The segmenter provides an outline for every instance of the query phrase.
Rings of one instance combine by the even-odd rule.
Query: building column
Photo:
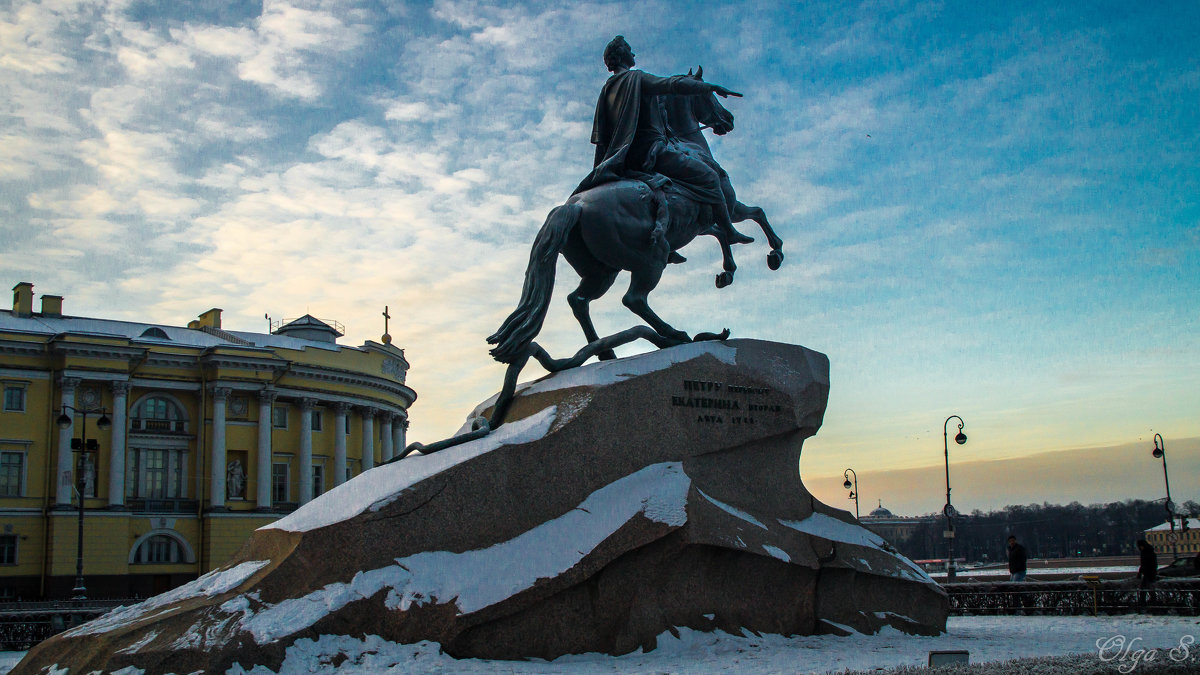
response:
[[[123,510],[125,505],[126,441],[126,426],[127,396],[130,390],[130,383],[126,381],[117,381],[112,383],[113,407],[111,434],[111,449],[109,469],[109,492],[108,507],[113,510]]]
[[[226,498],[226,403],[231,389],[224,387],[214,387],[212,391],[213,403],[211,438],[210,510],[224,510]]]
[[[400,415],[396,415],[393,420],[392,431],[393,457],[400,455],[405,450],[405,432],[407,428],[407,422],[406,418]]]
[[[349,404],[338,402],[333,405],[335,413],[335,443],[334,474],[332,484],[334,486],[340,485],[346,481],[347,459],[346,426],[346,421]]]
[[[273,406],[278,394],[272,390],[265,389],[257,392],[259,407],[256,471],[256,501],[258,510],[270,510],[272,506],[272,439],[273,421],[272,417]]]
[[[362,471],[364,472],[374,467],[374,446],[373,419],[376,413],[374,409],[367,407],[361,407],[360,411],[362,422]]]
[[[299,504],[303,505],[313,499],[312,446],[312,412],[315,402],[313,398],[301,398],[300,403],[300,436],[299,459]]]
[[[393,458],[393,415],[384,411],[381,415],[381,462],[385,463]]]
[[[56,482],[56,507],[69,507],[71,503],[73,464],[73,459],[71,447],[71,440],[74,434],[74,420],[77,415],[74,410],[76,387],[81,383],[78,378],[64,378],[59,381],[61,392],[61,406],[60,413],[66,413],[72,420],[70,425],[64,429],[59,429],[57,461],[58,480]],[[68,410],[69,405],[73,410]]]

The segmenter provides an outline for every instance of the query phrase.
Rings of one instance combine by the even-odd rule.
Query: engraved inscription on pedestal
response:
[[[756,423],[755,415],[778,414],[784,410],[783,406],[766,400],[777,392],[769,388],[750,386],[720,382],[684,379],[681,386],[683,394],[670,396],[672,407],[695,408],[695,422],[703,424],[731,424],[740,425]]]

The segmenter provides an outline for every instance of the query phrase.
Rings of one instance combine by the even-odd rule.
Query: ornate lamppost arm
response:
[[[946,503],[948,506],[951,502],[951,491],[949,475],[948,450],[948,424],[951,419],[957,419],[959,432],[956,436],[956,441],[960,446],[966,442],[966,436],[962,432],[965,424],[961,417],[957,415],[951,415],[944,421],[944,449],[945,463],[946,485]]]
[[[847,468],[844,472],[844,479],[845,477],[844,487],[851,490],[849,498],[854,499],[856,508],[855,516],[856,520],[860,518],[859,513],[859,493],[857,487],[857,476],[853,469]],[[853,482],[851,482],[851,476],[853,476]]]

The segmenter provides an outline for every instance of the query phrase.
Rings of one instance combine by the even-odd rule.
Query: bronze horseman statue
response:
[[[730,285],[736,268],[730,245],[754,241],[733,228],[733,223],[751,219],[760,226],[769,243],[768,266],[777,270],[783,259],[782,244],[761,208],[739,203],[727,174],[713,157],[702,130],[709,129],[720,136],[734,129],[733,116],[715,98],[742,95],[702,79],[702,70],[664,78],[634,68],[634,53],[622,36],[615,37],[604,50],[604,63],[612,74],[604,84],[597,102],[591,140],[596,145],[594,167],[564,204],[552,210],[534,240],[518,306],[488,340],[493,358],[508,365],[504,385],[490,420],[478,420],[475,432],[429,445],[411,444],[404,454],[419,448],[424,454],[476,438],[503,423],[520,371],[531,356],[551,372],[578,366],[593,355],[603,360],[616,358],[612,348],[642,338],[662,348],[700,340],[723,339],[729,334],[699,333],[694,338],[668,324],[653,311],[646,300],[668,264],[686,262],[676,251],[701,235],[713,235],[721,245],[723,270],[715,279],[718,289]],[[534,341],[548,311],[560,252],[582,279],[567,300],[586,337],[587,345],[570,358],[554,359]],[[630,271],[631,281],[622,303],[647,323],[601,339],[591,320],[588,304],[608,291],[622,270]]]
[[[782,243],[759,208],[739,204],[727,175],[713,158],[701,130],[706,126],[721,135],[733,129],[733,117],[713,96],[741,96],[723,87],[702,81],[700,73],[663,78],[634,69],[634,53],[620,35],[607,45],[603,59],[613,74],[604,85],[597,104],[592,139],[596,146],[595,169],[582,181],[566,204],[553,210],[535,239],[520,303],[498,331],[488,338],[495,359],[509,364],[522,357],[540,329],[550,298],[559,251],[581,276],[581,284],[567,299],[590,344],[599,339],[589,315],[588,304],[609,290],[620,270],[631,271],[631,283],[622,301],[669,344],[690,342],[689,336],[666,323],[648,306],[647,295],[657,284],[667,263],[684,261],[674,252],[702,233],[714,235],[722,245],[725,271],[717,277],[718,288],[730,284],[735,267],[729,245],[753,240],[733,230],[731,213],[741,220],[752,217],[761,226],[771,246],[770,267],[776,270],[782,260]],[[600,358],[615,358],[608,349],[599,352]]]

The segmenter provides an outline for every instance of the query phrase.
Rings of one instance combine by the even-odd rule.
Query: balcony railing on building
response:
[[[129,498],[126,503],[129,510],[145,513],[196,513],[199,507],[199,500],[191,499],[163,498]]]
[[[154,433],[183,434],[187,433],[187,423],[183,420],[160,419],[144,418],[133,418],[131,421],[131,431]]]

